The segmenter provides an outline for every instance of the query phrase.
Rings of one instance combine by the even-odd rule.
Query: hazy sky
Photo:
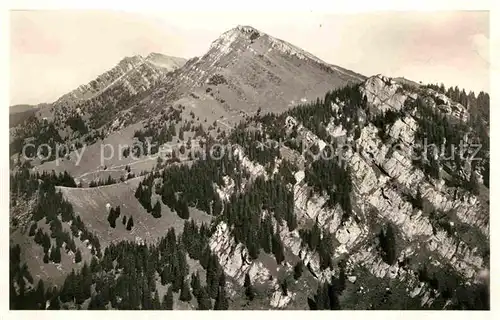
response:
[[[51,102],[63,94],[91,80],[101,73],[111,68],[125,56],[155,52],[187,58],[204,55],[211,42],[222,33],[238,25],[250,25],[266,33],[294,44],[330,63],[350,69],[368,76],[380,73],[391,76],[402,76],[416,81],[431,82],[443,82],[447,85],[457,85],[468,90],[489,90],[489,16],[487,12],[403,12],[354,14],[276,13],[261,14],[251,13],[182,13],[178,12],[136,13],[93,11],[66,11],[19,11],[11,13],[11,71],[11,104]]]

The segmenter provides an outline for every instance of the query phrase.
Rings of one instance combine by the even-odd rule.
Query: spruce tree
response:
[[[184,199],[179,199],[177,202],[176,210],[178,214],[179,217],[186,220],[189,219],[189,209],[187,203]]]
[[[115,208],[111,208],[108,215],[107,220],[110,226],[110,227],[115,228],[116,226]]]
[[[45,263],[49,263],[49,256],[47,251],[44,252],[43,261]]]
[[[210,258],[208,263],[206,280],[207,286],[207,290],[210,297],[214,298],[216,297],[219,283],[219,267],[217,259],[218,258],[214,255],[210,255]]]
[[[82,261],[82,255],[80,249],[77,249],[76,253],[75,254],[75,263],[78,263]]]
[[[289,295],[288,294],[288,282],[286,278],[282,280],[281,285],[282,294],[285,296]]]
[[[206,288],[201,286],[198,298],[198,310],[210,310],[212,307],[212,303]]]
[[[415,200],[415,207],[421,210],[423,210],[423,199],[419,188],[418,188]]]
[[[393,265],[397,258],[395,248],[395,236],[393,228],[391,224],[388,224],[385,231],[383,230],[379,233],[379,237],[380,247],[382,251],[382,260],[388,264]]]
[[[166,294],[165,295],[162,302],[162,309],[167,310],[173,310],[173,295],[172,288],[170,285],[169,287]]]
[[[126,225],[127,219],[126,220],[126,215],[124,215],[122,220],[122,224],[125,225]]]
[[[152,210],[152,216],[156,218],[160,218],[162,216],[161,213],[161,206],[160,201],[157,201],[155,205]]]
[[[303,270],[303,263],[301,259],[294,267],[294,279],[297,280],[301,277]]]
[[[34,298],[35,302],[38,304],[38,308],[41,309],[45,309],[45,292],[44,283],[42,279],[40,279],[37,286]]]
[[[55,263],[60,263],[61,261],[61,255],[60,248],[57,246],[52,248],[50,256],[50,260],[54,262]]]
[[[88,307],[88,310],[106,310],[106,307],[102,297],[100,293],[96,294],[97,295],[92,296]]]
[[[198,272],[195,274],[193,273],[191,277],[191,285],[192,291],[194,296],[198,298],[201,286],[201,285]]]
[[[134,195],[136,199],[140,200],[142,197],[142,182],[139,182],[139,184]]]
[[[275,235],[273,235],[272,238],[272,247],[273,253],[275,256],[277,263],[280,264],[284,261],[284,252],[283,245],[279,236]]]
[[[179,299],[186,302],[191,300],[192,298],[191,292],[190,291],[189,286],[187,281],[183,281],[182,288],[181,286],[181,291]]]
[[[214,310],[228,310],[229,308],[228,299],[226,295],[225,288],[224,286],[220,286],[218,292],[217,296],[215,301]]]
[[[60,303],[58,295],[55,295],[50,301],[50,303],[48,309],[49,310],[60,310]]]
[[[221,270],[219,280],[219,286],[221,287],[225,287],[226,283],[225,273]]]
[[[153,310],[160,310],[161,308],[161,304],[158,291],[159,290],[155,290],[154,296],[152,302],[152,306]]]
[[[31,226],[29,232],[29,236],[34,236],[36,234],[37,224],[35,221]]]
[[[251,301],[254,299],[255,295],[254,289],[251,283],[250,277],[248,273],[245,276],[244,284],[245,290],[245,294],[248,300],[249,299]]]
[[[127,223],[126,230],[130,231],[134,225],[133,218],[134,217],[130,216]]]
[[[341,293],[345,290],[346,285],[346,281],[347,277],[345,271],[345,267],[343,263],[340,267],[340,270],[338,279],[337,284],[338,282],[337,288],[340,294]]]

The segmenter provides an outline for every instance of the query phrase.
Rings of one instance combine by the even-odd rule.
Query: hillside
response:
[[[36,113],[36,111],[42,106],[38,105],[15,105],[9,107],[9,128],[15,127],[21,124]]]

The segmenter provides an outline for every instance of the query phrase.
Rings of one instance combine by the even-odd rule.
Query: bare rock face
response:
[[[235,184],[234,180],[230,177],[228,176],[224,176],[223,179],[224,183],[224,187],[220,187],[214,183],[214,187],[217,193],[222,201],[228,201],[230,197],[233,193],[234,192]]]
[[[378,209],[377,210],[378,214],[392,222],[395,225],[401,230],[406,239],[411,240],[416,236],[423,235],[432,235],[432,227],[428,220],[420,214],[412,215],[412,208],[410,204],[402,200],[400,195],[392,190],[383,188],[374,192],[369,199],[371,205]]]
[[[260,164],[259,163],[255,163],[249,159],[245,154],[244,156],[244,151],[242,147],[238,146],[236,146],[233,152],[233,155],[240,161],[242,166],[252,175],[250,176],[256,177],[262,175],[266,176],[267,178],[267,174],[264,167]]]
[[[279,285],[276,285],[276,286],[270,300],[270,305],[275,308],[279,308],[280,309],[286,307],[293,299],[296,294],[292,292],[288,291],[286,296]]]
[[[367,233],[367,228],[362,229],[351,217],[344,226],[338,228],[335,234],[336,239],[339,241],[340,245],[336,249],[336,255],[339,255],[343,253],[347,253],[351,251],[353,247],[366,237]]]
[[[377,109],[384,112],[388,110],[399,110],[403,107],[406,96],[402,92],[401,86],[391,79],[381,75],[377,75],[368,79],[361,88],[362,93],[367,99],[369,104],[377,107]]]
[[[317,253],[310,250],[307,246],[303,244],[299,234],[297,230],[290,231],[285,224],[280,227],[280,237],[282,241],[284,246],[289,249],[292,253],[300,258],[304,264],[311,272],[314,276],[320,280],[329,282],[333,274],[333,270],[329,269],[323,270],[320,269],[319,257]]]
[[[230,232],[230,230],[225,222],[220,222],[217,226],[216,230],[209,240],[209,245],[211,249],[217,256],[220,264],[226,274],[236,280],[239,284],[243,285],[245,276],[248,273],[252,282],[262,283],[268,280],[270,274],[268,269],[260,262],[255,262],[250,259],[248,251],[244,245],[240,243],[236,243]]]
[[[464,242],[453,239],[447,235],[445,231],[439,230],[436,235],[430,238],[426,246],[432,251],[437,251],[444,259],[448,260],[453,267],[467,278],[471,279],[475,277],[477,272],[480,270],[483,264],[483,259],[476,254],[476,249],[469,248]]]
[[[209,245],[212,251],[217,254],[220,264],[224,270],[225,273],[233,278],[239,283],[243,284],[245,275],[251,267],[251,261],[250,263],[247,249],[240,243],[237,244],[234,240],[226,223],[222,222],[217,226],[215,233],[211,237],[209,241]]]
[[[458,119],[462,121],[466,121],[469,119],[470,115],[466,108],[459,103],[453,101],[443,94],[435,91],[431,89],[426,89],[426,93],[433,98],[435,107],[439,108],[439,110],[445,114],[451,115]]]

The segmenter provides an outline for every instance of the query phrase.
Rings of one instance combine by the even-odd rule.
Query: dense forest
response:
[[[207,246],[209,231],[205,225],[197,226],[192,222],[186,221],[182,235],[177,237],[173,229],[168,230],[167,234],[155,244],[144,245],[131,242],[121,242],[108,246],[101,257],[93,256],[89,265],[86,260],[79,271],[73,270],[66,278],[61,288],[46,286],[41,279],[35,289],[30,291],[16,290],[14,284],[24,289],[25,278],[34,281],[24,265],[20,266],[20,247],[16,246],[11,248],[11,285],[11,309],[46,309],[78,308],[87,300],[89,310],[111,308],[123,310],[169,310],[173,309],[173,293],[180,293],[180,300],[188,302],[195,298],[199,309],[228,309],[228,304],[225,289],[226,279],[216,259]],[[189,274],[187,258],[198,260],[206,271],[205,284],[201,282],[198,274]],[[168,287],[165,294],[160,298],[159,287]]]

